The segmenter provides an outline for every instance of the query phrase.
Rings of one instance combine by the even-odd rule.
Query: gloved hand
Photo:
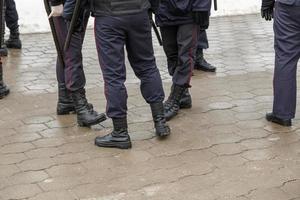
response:
[[[193,19],[195,23],[199,25],[201,30],[205,30],[208,29],[209,25],[209,12],[207,11],[195,11],[193,12],[192,13]]]
[[[48,18],[62,16],[64,7],[63,8],[63,4],[62,4],[55,6],[51,6],[51,12],[49,16],[48,17]]]
[[[262,0],[261,13],[262,18],[265,18],[265,20],[270,21],[272,20],[273,16],[274,7],[275,3],[275,0]]]

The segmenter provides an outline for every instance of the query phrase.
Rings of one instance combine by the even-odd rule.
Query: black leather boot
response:
[[[190,94],[188,88],[186,88],[181,99],[180,100],[180,109],[188,109],[192,107],[192,99]],[[170,100],[170,95],[165,103],[166,105]],[[172,93],[174,86],[173,84],[171,87],[171,93]]]
[[[204,57],[203,51],[202,49],[198,49],[196,55],[196,60],[195,64],[194,69],[208,72],[214,72],[216,71],[216,67],[215,67],[206,61]]]
[[[266,119],[267,121],[275,123],[280,125],[283,126],[289,127],[292,126],[292,120],[290,119],[282,119],[276,116],[272,113],[267,113],[266,115]]]
[[[1,99],[8,95],[10,91],[8,87],[4,84],[3,79],[3,70],[1,60],[0,61],[0,99]]]
[[[106,120],[106,116],[104,113],[98,114],[97,112],[90,108],[86,98],[85,91],[85,89],[80,89],[74,92],[71,92],[71,95],[74,102],[75,108],[77,115],[77,121],[80,127],[81,126],[86,126],[88,127],[97,124]]]
[[[67,89],[64,83],[59,83],[58,88],[58,96],[57,111],[57,115],[65,115],[73,113],[76,113],[75,106],[73,99],[72,100],[70,92]],[[88,107],[89,109],[93,109],[93,105],[90,103],[88,103]]]
[[[119,118],[121,119],[114,118],[113,120],[112,118],[113,124],[113,130],[110,134],[103,136],[99,136],[95,138],[95,145],[101,147],[119,148],[122,149],[128,149],[132,147],[131,141],[130,137],[128,133],[127,118]]]
[[[188,109],[192,107],[192,99],[190,94],[188,88],[186,88],[183,94],[181,99],[180,100],[180,109]]]
[[[19,32],[19,28],[17,28],[15,29],[10,31],[10,35],[8,40],[5,41],[5,43],[7,47],[7,48],[20,49],[22,48],[22,44],[19,36],[20,35]]]
[[[71,113],[75,113],[75,106],[70,94],[65,85],[66,84],[59,84],[58,87],[58,96],[57,111],[57,115],[66,115]]]
[[[160,103],[156,103],[150,104],[151,110],[156,132],[156,135],[159,137],[164,137],[170,135],[170,129],[168,125],[166,124],[166,120],[164,114],[164,107],[162,102],[158,102]]]
[[[182,99],[182,97],[186,89],[185,87],[177,86],[179,85],[174,85],[174,87],[167,101],[165,102],[164,107],[164,111],[166,120],[168,121],[178,114],[178,112],[180,108],[180,99]]]

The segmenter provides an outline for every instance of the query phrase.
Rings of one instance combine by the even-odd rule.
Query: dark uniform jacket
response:
[[[147,0],[96,0],[89,0],[90,4],[90,8],[93,16],[115,16],[120,15],[135,14],[149,9],[150,7],[150,2]]]
[[[289,5],[300,6],[300,0],[277,0],[278,2]]]
[[[192,12],[197,11],[210,11],[212,2],[211,0],[161,0],[160,4],[155,12],[156,16],[156,23],[160,26],[168,26],[186,24],[193,23]]]

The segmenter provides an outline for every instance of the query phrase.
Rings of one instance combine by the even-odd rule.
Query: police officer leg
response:
[[[6,4],[5,18],[6,24],[10,31],[10,34],[9,38],[5,43],[8,48],[20,49],[22,48],[22,44],[19,35],[19,26],[18,21],[19,19],[18,14],[16,9],[16,5],[14,0],[5,0]]]
[[[9,89],[5,84],[3,80],[3,70],[1,58],[0,59],[0,99],[1,99],[9,94],[10,90]]]
[[[152,39],[150,22],[145,25],[145,21],[149,21],[147,12],[144,12],[133,17],[136,19],[132,27],[127,30],[127,34],[126,47],[129,61],[136,75],[141,81],[141,92],[144,98],[148,104],[150,104],[151,109],[154,123],[155,123],[156,135],[160,137],[166,136],[170,134],[170,129],[165,120],[163,106],[164,94],[161,77],[155,61]]]
[[[58,95],[57,110],[57,114],[60,115],[71,114],[69,113],[75,112],[75,106],[70,94],[66,87],[65,80],[65,66],[59,58],[57,58],[56,67],[56,75],[58,83]],[[56,28],[56,34],[58,38],[57,37],[60,47],[60,49],[63,49],[63,47],[67,33],[67,26],[64,19],[61,17],[54,17],[53,20],[54,24]]]
[[[195,68],[197,70],[207,71],[210,72],[214,72],[216,71],[216,67],[215,67],[206,61],[204,57],[203,49],[207,49],[209,47],[208,42],[206,30],[201,30],[199,31],[198,40],[197,49],[196,53]]]
[[[164,26],[166,27],[161,27],[160,29],[162,36],[163,44],[163,48],[167,58],[168,70],[170,75],[173,76],[174,73],[178,63],[178,51],[177,36],[178,26]],[[191,108],[192,104],[191,96],[189,92],[187,88],[180,100],[180,108]],[[171,87],[171,92],[165,104],[167,104],[170,102],[171,98],[170,98],[174,88],[174,84]]]
[[[178,55],[178,65],[173,76],[173,80],[174,88],[170,98],[171,99],[165,107],[165,115],[167,120],[169,120],[175,116],[176,116],[179,110],[180,106],[180,101],[186,89],[190,87],[190,81],[194,67],[194,60],[196,48],[197,38],[198,26],[194,24],[187,24],[185,25],[180,25],[178,28],[177,38],[178,48],[179,46]]]
[[[86,92],[84,88],[86,82],[84,73],[83,69],[82,56],[82,48],[88,17],[85,17],[83,21],[84,22],[81,27],[77,27],[71,38],[70,46],[66,52],[64,52],[65,68],[65,79],[66,87],[71,93],[72,99],[73,99],[77,116],[77,121],[80,126],[91,126],[99,123],[107,119],[104,113],[99,114],[95,111],[93,109],[88,102],[86,96]]]
[[[276,58],[275,56],[274,85],[274,93],[273,112],[266,115],[267,120],[286,126],[291,126],[291,119],[293,119],[295,115],[296,105],[296,95],[297,87],[296,82],[297,64],[299,60],[300,54],[300,18],[299,7],[289,6],[281,3],[277,3],[276,5],[274,21],[275,45],[275,50]]]
[[[162,35],[163,47],[165,53],[167,58],[168,71],[171,76],[173,76],[174,73],[177,66],[178,58],[178,49],[177,42],[173,42],[176,41],[177,41],[177,35],[178,27],[176,26],[168,26],[166,27],[161,27],[160,30]]]
[[[95,137],[95,145],[102,147],[112,147],[124,149],[131,148],[131,142],[129,134],[128,136],[127,117],[127,92],[124,84],[126,79],[126,71],[124,57],[124,48],[126,36],[123,26],[126,26],[123,17],[116,17],[104,16],[95,18],[95,31],[96,43],[99,59],[104,81],[105,93],[107,102],[106,111],[108,117],[112,118],[113,124],[113,130],[110,134],[103,136]]]

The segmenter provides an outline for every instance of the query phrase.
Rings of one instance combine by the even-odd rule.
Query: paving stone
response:
[[[35,133],[29,133],[27,134],[18,134],[11,136],[7,137],[6,140],[7,140],[11,143],[15,143],[30,142],[40,139],[42,137],[39,134]]]
[[[268,136],[269,135],[270,135],[272,134],[264,130],[257,128],[259,129],[242,129],[235,133],[245,139],[248,138],[264,138]]]
[[[69,176],[76,176],[85,174],[87,171],[88,170],[81,165],[79,164],[68,164],[70,165],[65,164],[63,165],[61,165],[53,166],[45,171],[52,177],[57,177],[62,176],[60,177]]]
[[[9,177],[21,171],[20,170],[16,165],[15,165],[0,165],[0,177]]]
[[[55,199],[59,200],[57,199],[66,200],[74,200],[77,198],[75,197],[67,191],[59,190],[61,191],[53,191],[41,193],[37,195],[34,197],[27,199],[30,200],[51,200]]]
[[[0,134],[1,132],[0,137],[1,139],[5,137],[11,136],[17,133],[16,132],[14,129],[10,129],[6,128],[4,129],[0,129]]]
[[[0,148],[0,152],[4,154],[11,153],[20,153],[25,152],[31,150],[35,148],[31,143],[11,143],[13,144],[8,144],[3,146]]]
[[[214,102],[216,103],[212,103],[208,105],[211,109],[221,110],[226,109],[230,109],[234,107],[234,104],[233,104],[226,102]]]
[[[261,120],[250,120],[246,121],[241,121],[237,123],[237,126],[241,128],[242,129],[250,129],[261,128],[265,126],[266,122],[265,122]]]
[[[41,139],[33,142],[33,144],[37,147],[41,147],[39,148],[44,147],[42,148],[49,147],[55,147],[60,146],[65,143],[65,140],[62,138],[47,138],[45,139]]]
[[[12,186],[0,191],[0,196],[3,200],[16,199],[22,199],[32,197],[42,192],[40,188],[37,185],[33,184],[23,184],[25,185],[20,185]]]
[[[22,172],[9,177],[8,181],[8,185],[17,185],[26,184],[37,183],[42,181],[48,178],[48,174],[47,174],[43,171],[29,171],[27,172]]]
[[[55,177],[46,179],[41,182],[38,183],[39,186],[45,191],[54,191],[66,189],[67,190],[72,188],[78,185],[81,185],[82,183],[81,178],[82,180],[82,176],[77,176],[73,175],[75,176],[65,177],[67,176],[61,177]]]
[[[300,184],[300,180],[291,180],[287,182],[283,185],[282,190],[286,193],[293,198],[299,198],[300,196],[300,190],[299,192]]]
[[[30,171],[35,170],[35,171],[39,170],[43,170],[55,165],[55,162],[50,158],[36,158],[32,159],[29,159],[22,162],[16,165],[24,171]]]
[[[135,141],[150,139],[154,138],[155,137],[155,133],[154,129],[151,131],[143,131],[131,132],[130,135],[132,140]]]
[[[254,150],[248,151],[244,153],[243,154],[242,156],[247,159],[250,160],[267,160],[272,158],[276,156],[271,152],[271,150],[269,149],[263,149],[259,150]]]
[[[232,155],[239,154],[246,150],[247,148],[240,144],[233,143],[231,144],[223,144],[217,145],[211,148],[211,151],[219,155],[219,156],[228,155]]]
[[[247,160],[241,156],[239,155],[234,155],[230,156],[222,156],[214,158],[210,161],[212,164],[220,168],[233,167],[239,166],[244,164]]]
[[[253,200],[264,200],[268,199],[277,200],[286,200],[290,199],[289,195],[285,193],[285,192],[278,188],[270,188],[272,189],[257,190],[252,193],[248,196]]]
[[[30,158],[38,158],[53,157],[57,155],[62,154],[62,150],[61,152],[58,148],[53,147],[49,148],[44,148],[44,147],[42,148],[37,148],[26,152],[25,154]]]
[[[29,125],[24,125],[20,127],[17,128],[17,131],[20,133],[32,133],[44,130],[48,129],[47,128],[44,124],[31,124]]]
[[[0,154],[0,164],[2,165],[6,165],[18,163],[27,159],[28,159],[24,153],[17,153],[15,154]]]
[[[69,154],[57,155],[52,159],[56,162],[54,163],[61,164],[73,164],[82,162],[86,161],[90,159],[90,156],[85,153],[73,153]]]
[[[53,120],[53,118],[49,116],[33,116],[35,117],[26,118],[24,121],[25,124],[39,124],[46,123]]]
[[[273,143],[270,141],[266,139],[247,139],[249,140],[245,140],[241,142],[241,145],[247,148],[248,149],[260,149],[267,148],[271,146],[272,146]]]
[[[246,120],[244,121],[253,120],[261,119],[264,117],[259,113],[239,113],[234,116],[240,120]]]

